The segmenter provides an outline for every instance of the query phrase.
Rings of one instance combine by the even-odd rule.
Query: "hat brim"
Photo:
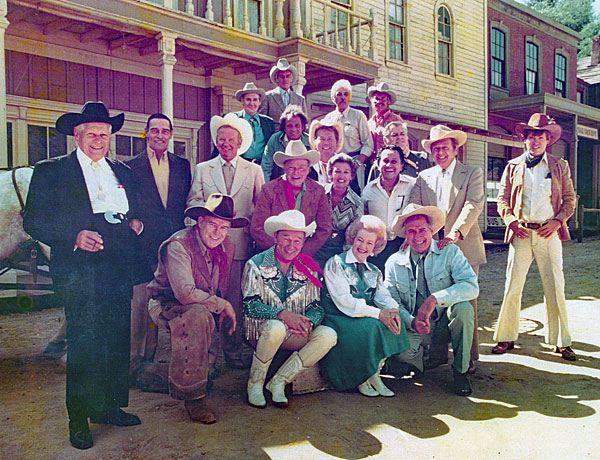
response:
[[[366,102],[370,103],[372,96],[374,92],[379,92],[387,94],[390,99],[390,105],[394,105],[397,100],[397,98],[394,92],[390,90],[387,90],[377,89],[377,87],[370,87],[367,93]]]
[[[562,134],[562,129],[560,125],[556,124],[549,124],[543,127],[533,127],[525,123],[520,123],[516,125],[514,130],[521,140],[524,140],[524,133],[526,130],[535,131],[544,131],[549,133],[549,141],[548,146],[552,145],[557,142],[560,138]]]
[[[207,216],[211,216],[219,219],[231,222],[231,228],[241,228],[245,227],[249,225],[249,220],[246,218],[228,218],[218,215],[202,206],[191,206],[185,210],[185,216],[195,220],[199,217]]]
[[[111,134],[114,134],[120,130],[123,126],[125,117],[124,113],[111,117],[100,117],[93,115],[72,112],[61,115],[56,121],[56,129],[61,133],[67,135],[74,135],[74,128],[79,125],[85,123],[91,123],[95,122],[100,123],[106,123],[111,125]]]
[[[445,216],[442,210],[434,206],[423,206],[409,213],[397,216],[392,223],[392,231],[398,236],[404,238],[405,236],[403,225],[406,220],[411,217],[417,215],[427,215],[429,218],[433,233],[436,234],[445,224]]]
[[[216,146],[217,144],[216,140],[218,129],[224,126],[229,126],[236,130],[240,133],[242,140],[241,146],[238,150],[238,156],[246,152],[252,144],[253,140],[253,133],[251,125],[245,120],[234,114],[235,119],[232,117],[225,119],[225,117],[221,117],[215,116],[211,118],[210,125],[211,137],[214,145]]]
[[[285,68],[281,68],[276,65],[271,68],[270,73],[270,79],[272,83],[276,85],[278,84],[276,80],[275,81],[275,76],[278,71],[284,71],[289,70],[292,72],[293,76],[292,86],[296,84],[298,80],[298,73],[297,69],[294,65],[290,64],[289,66]]]
[[[457,142],[457,148],[465,144],[467,140],[467,135],[463,131],[457,130],[453,130],[448,132],[436,139],[431,140],[429,139],[424,139],[421,143],[424,149],[427,153],[431,154],[431,145],[436,142],[446,139],[455,139]]]
[[[322,124],[318,121],[314,121],[310,126],[309,137],[309,143],[312,149],[316,150],[315,141],[315,134],[318,129],[323,128],[331,128],[335,129],[338,135],[338,142],[336,146],[335,153],[340,153],[343,147],[344,137],[343,127],[340,122],[336,122],[331,125],[326,125]]]
[[[315,232],[316,228],[316,222],[313,222],[307,226],[303,227],[294,227],[287,223],[282,220],[276,218],[280,216],[275,216],[266,220],[264,226],[265,233],[271,237],[274,237],[274,234],[278,231],[284,230],[297,231],[302,231],[307,238]]]
[[[236,91],[235,96],[236,99],[241,102],[242,99],[244,95],[251,93],[255,93],[260,95],[262,101],[264,98],[266,94],[264,90],[259,88],[260,89],[240,90]]]
[[[308,150],[307,152],[301,155],[289,155],[283,152],[279,151],[275,152],[273,159],[274,163],[283,169],[285,161],[299,159],[305,159],[309,161],[309,166],[312,166],[318,163],[320,159],[320,155],[318,151],[314,150]]]

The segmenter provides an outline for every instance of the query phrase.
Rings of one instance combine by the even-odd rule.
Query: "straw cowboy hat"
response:
[[[307,226],[305,223],[305,217],[303,213],[297,210],[287,210],[278,215],[267,218],[264,224],[264,231],[272,238],[277,231],[286,230],[299,231],[304,232],[305,237],[309,237],[316,230],[316,222],[313,222]]]
[[[276,65],[271,68],[270,73],[270,78],[273,83],[277,84],[275,77],[277,72],[281,71],[290,70],[293,76],[293,80],[292,85],[296,83],[298,79],[298,72],[297,68],[293,65],[289,63],[289,62],[286,58],[282,58],[278,60]]]
[[[344,136],[343,127],[341,123],[328,120],[313,120],[310,126],[309,133],[309,140],[310,146],[314,149],[316,149],[315,145],[316,133],[317,130],[324,127],[329,128],[333,128],[337,133],[338,142],[335,149],[335,153],[339,153],[343,147]]]
[[[213,193],[208,198],[204,205],[192,205],[185,210],[185,215],[190,218],[196,220],[200,217],[207,216],[211,216],[231,222],[231,228],[237,228],[246,227],[249,223],[248,218],[235,218],[234,205],[233,199],[230,196],[218,193]]]
[[[403,225],[404,223],[409,217],[417,215],[423,215],[428,216],[432,231],[435,235],[445,224],[445,215],[437,206],[422,206],[410,202],[394,220],[392,224],[392,229],[395,234],[400,237],[405,237]]]
[[[374,92],[379,92],[387,94],[390,100],[390,105],[393,105],[397,99],[395,93],[390,89],[388,84],[384,82],[380,82],[380,83],[374,86],[369,86],[367,93],[366,102],[370,102]]]
[[[292,140],[294,141],[289,141],[284,152],[278,151],[274,153],[273,160],[275,164],[283,168],[285,161],[297,159],[305,159],[309,161],[309,166],[311,166],[318,163],[320,159],[320,155],[318,151],[314,150],[307,150],[301,140]]]
[[[224,117],[216,116],[211,117],[210,128],[212,140],[216,147],[217,142],[216,141],[218,129],[224,126],[228,126],[238,131],[241,137],[242,141],[241,145],[237,153],[240,155],[247,151],[253,141],[253,131],[251,125],[244,119],[238,116],[234,113],[227,113]]]
[[[431,145],[436,142],[442,140],[452,138],[457,141],[457,147],[461,147],[465,143],[467,139],[467,135],[463,131],[457,130],[453,130],[448,127],[444,125],[437,125],[432,127],[430,131],[430,138],[422,140],[422,145],[426,152],[431,153]]]
[[[110,124],[112,129],[111,133],[113,134],[120,130],[124,122],[124,112],[111,118],[108,110],[103,102],[95,102],[87,101],[83,107],[80,113],[72,112],[61,115],[56,122],[56,129],[61,133],[67,135],[73,135],[75,127],[84,123],[97,122],[101,122]]]
[[[553,119],[542,113],[534,113],[530,118],[527,124],[525,123],[520,123],[515,126],[515,133],[522,139],[524,139],[524,134],[525,130],[542,131],[548,132],[549,136],[549,145],[554,144],[561,137],[562,129]]]
[[[265,96],[265,92],[263,89],[257,88],[255,84],[252,82],[248,82],[244,85],[243,89],[236,91],[235,96],[235,97],[238,101],[242,101],[243,96],[249,93],[255,93],[259,95],[261,99],[262,100]]]

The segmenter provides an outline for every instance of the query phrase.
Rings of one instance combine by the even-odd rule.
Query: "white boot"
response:
[[[379,393],[373,388],[369,382],[369,380],[368,380],[357,386],[358,391],[362,394],[369,397],[374,397],[379,396]]]
[[[388,388],[385,385],[381,379],[380,375],[380,371],[384,364],[386,360],[382,360],[379,365],[377,372],[370,377],[367,381],[378,393],[379,395],[387,397],[393,397],[394,393]]]
[[[273,403],[277,406],[282,407],[287,407],[288,403],[288,400],[285,395],[285,386],[292,381],[297,374],[303,369],[303,364],[298,352],[293,352],[292,354],[279,369],[277,372],[267,384],[266,387],[272,394]]]
[[[270,364],[272,360],[264,363],[254,353],[247,386],[248,403],[253,407],[262,408],[266,407],[266,402],[263,391],[264,382]]]

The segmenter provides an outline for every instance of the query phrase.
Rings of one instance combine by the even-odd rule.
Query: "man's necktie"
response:
[[[282,96],[283,101],[286,109],[289,103],[289,95],[288,91],[283,91]]]
[[[422,255],[419,259],[417,263],[417,293],[416,304],[418,308],[421,305],[429,295],[426,279],[425,280],[424,265],[425,255]]]
[[[230,162],[226,162],[223,166],[223,173],[228,196],[229,195],[231,194],[231,189],[233,181],[234,173],[232,164]]]

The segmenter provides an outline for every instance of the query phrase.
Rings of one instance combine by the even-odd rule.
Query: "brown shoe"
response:
[[[514,341],[509,341],[511,342],[500,342],[495,346],[492,349],[492,353],[495,354],[503,354],[510,350],[514,349]]]
[[[191,420],[199,422],[205,424],[212,424],[216,422],[216,417],[213,412],[208,409],[205,402],[204,398],[200,399],[194,400],[187,400],[183,403],[188,413]]]
[[[555,352],[561,354],[562,358],[568,361],[576,361],[577,359],[576,355],[571,348],[572,347],[556,347],[556,348]]]

